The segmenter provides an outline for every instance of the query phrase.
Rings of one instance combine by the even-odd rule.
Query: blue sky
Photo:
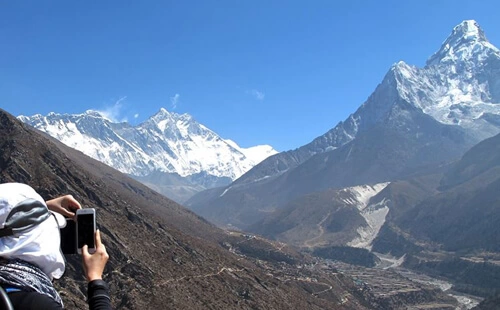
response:
[[[393,63],[401,60],[420,67],[440,46],[455,25],[466,19],[477,19],[492,44],[500,46],[499,1],[368,1],[275,1],[271,0],[243,1],[234,0],[200,1],[0,1],[0,108],[14,114],[81,113],[89,109],[106,111],[116,119],[138,124],[154,114],[162,107],[177,113],[187,113],[223,137],[231,139],[244,147],[260,144],[269,144],[281,151],[297,148],[329,130],[355,110],[367,99]]]

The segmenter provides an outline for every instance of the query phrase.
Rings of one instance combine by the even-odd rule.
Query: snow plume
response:
[[[105,107],[101,110],[95,110],[104,117],[113,122],[126,122],[127,120],[126,116],[122,116],[123,104],[124,101],[126,100],[127,96],[124,96],[116,101],[113,105]]]
[[[170,97],[171,107],[173,110],[176,109],[179,102],[180,94],[176,93],[174,96]]]
[[[265,97],[265,94],[262,92],[255,89],[254,89],[247,91],[247,94],[249,94],[253,96],[256,99],[260,101],[263,101]]]

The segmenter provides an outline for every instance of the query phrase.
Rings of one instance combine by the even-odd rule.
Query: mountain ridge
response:
[[[270,146],[266,145],[255,146],[246,149],[238,146],[234,141],[222,139],[214,132],[198,122],[189,114],[178,114],[161,108],[158,112],[137,126],[133,126],[126,122],[116,123],[103,116],[97,111],[89,110],[81,114],[59,114],[52,112],[45,116],[38,114],[31,116],[17,116],[20,120],[56,138],[66,144],[125,173],[138,176],[144,176],[156,170],[169,173],[176,173],[183,177],[202,172],[218,177],[227,177],[231,179],[235,179],[262,159],[277,152]]]
[[[447,58],[447,62],[428,61],[424,68],[418,68],[399,61],[392,65],[380,83],[369,97],[357,110],[324,134],[317,137],[311,142],[296,149],[274,155],[265,160],[239,178],[236,182],[248,182],[274,174],[278,174],[303,162],[315,154],[332,150],[351,141],[358,133],[369,129],[382,118],[396,98],[401,97],[410,103],[444,124],[458,124],[471,130],[478,136],[476,142],[500,132],[500,72],[500,51],[487,40],[483,31],[475,21],[467,20],[457,25],[438,51],[433,55],[439,55],[448,41],[460,41],[462,48],[466,42],[472,42],[477,48],[466,48],[462,58]],[[466,40],[459,40],[460,35],[464,36],[468,33],[455,30],[473,24],[482,35],[479,43],[472,39]],[[457,78],[465,77],[467,82],[474,80],[474,89],[470,92],[468,84],[458,81]],[[467,71],[475,64],[469,58],[474,58],[479,64],[473,74]],[[428,59],[438,59],[438,56],[432,56]]]
[[[419,171],[438,169],[451,161],[459,159],[466,150],[482,140],[500,132],[500,101],[496,101],[496,93],[500,91],[500,52],[481,35],[478,42],[473,35],[470,40],[456,39],[468,35],[467,31],[454,31],[470,24],[479,25],[471,21],[463,21],[444,42],[460,41],[459,47],[469,51],[455,58],[420,68],[408,65],[401,61],[393,65],[365,102],[345,120],[311,142],[294,150],[280,153],[267,158],[228,186],[197,194],[186,203],[192,209],[218,224],[231,224],[243,228],[259,220],[268,212],[278,209],[290,199],[313,192],[328,189],[392,181],[409,177]],[[482,33],[479,27],[476,33]]]
[[[81,152],[67,146],[46,134],[34,130],[0,109],[0,141],[3,151],[0,155],[0,182],[22,182],[30,185],[46,199],[70,193],[86,207],[93,207],[98,211],[97,224],[110,257],[103,276],[109,284],[112,304],[117,309],[208,309],[252,309],[269,307],[275,309],[323,309],[336,307],[346,290],[355,293],[355,287],[347,277],[339,274],[334,277],[318,270],[297,268],[294,264],[309,263],[310,259],[296,254],[285,246],[276,247],[273,243],[263,240],[248,240],[245,236],[231,234],[216,227],[199,216],[114,169],[85,155]],[[67,257],[66,275],[54,284],[60,292],[66,307],[74,309],[88,309],[85,299],[86,283],[82,276],[81,258],[76,255]],[[358,294],[344,304],[343,309],[366,309],[364,298]],[[292,277],[304,272],[299,278],[312,277],[321,284],[305,282]],[[330,283],[330,289],[325,291],[323,282]],[[315,296],[313,292],[322,292],[321,296]]]
[[[261,145],[248,148],[241,148],[234,141],[223,139],[214,132],[198,122],[189,114],[178,114],[161,108],[156,114],[137,126],[133,126],[126,122],[116,123],[107,118],[97,111],[89,110],[81,114],[59,114],[52,112],[45,116],[38,114],[30,117],[18,116],[20,120],[54,137],[67,145],[83,152],[87,155],[125,173],[178,202],[182,203],[196,193],[209,188],[226,185],[266,157],[278,152],[268,145]]]

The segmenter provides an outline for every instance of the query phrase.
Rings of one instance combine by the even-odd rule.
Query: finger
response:
[[[67,195],[66,197],[68,205],[68,209],[69,208],[73,210],[81,209],[82,208],[79,202],[71,195]]]
[[[104,245],[102,244],[100,248],[99,247],[99,252],[101,255],[102,258],[103,256],[106,260],[110,257],[109,256]]]
[[[85,244],[82,248],[82,255],[85,257],[90,255],[88,251],[88,246],[86,245]]]
[[[100,231],[98,228],[95,233],[95,236],[96,248],[98,248],[102,246]]]
[[[61,214],[66,218],[73,218],[75,215],[75,213],[70,211],[63,208],[61,208],[61,209],[57,211],[57,212]]]

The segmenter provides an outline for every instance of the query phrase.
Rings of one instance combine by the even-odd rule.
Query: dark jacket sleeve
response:
[[[25,309],[23,310],[32,309],[57,310],[63,310],[62,306],[49,296],[36,292],[16,291],[18,292],[12,292],[8,294],[11,303],[14,309]],[[4,309],[1,304],[0,305],[0,309]]]
[[[95,280],[88,283],[88,302],[90,310],[108,310],[112,309],[109,294],[108,286],[105,281],[101,280]]]

